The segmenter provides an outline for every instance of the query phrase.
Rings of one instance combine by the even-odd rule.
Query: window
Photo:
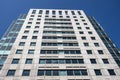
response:
[[[52,11],[52,14],[55,15],[57,13],[54,11]]]
[[[84,32],[83,31],[79,31],[80,34],[84,34]]]
[[[80,25],[80,23],[76,23],[76,25]]]
[[[88,34],[94,34],[90,31],[88,31]]]
[[[32,24],[32,22],[28,22],[28,24]]]
[[[34,15],[29,16],[32,17],[34,17]]]
[[[62,11],[59,11],[59,15],[62,15]]]
[[[35,26],[35,28],[39,28],[39,26]]]
[[[85,18],[82,16],[80,16],[80,18]]]
[[[24,33],[26,33],[26,34],[30,32],[27,30],[25,30]]]
[[[12,62],[12,64],[18,64],[19,63],[19,59],[13,59]]]
[[[42,14],[43,11],[41,10],[40,9],[39,14]]]
[[[31,41],[30,46],[36,46],[36,42],[32,42]]]
[[[29,18],[29,20],[33,20],[33,18]]]
[[[21,42],[20,41],[19,46],[25,46],[25,42]]]
[[[82,19],[83,23],[85,20],[86,19]]]
[[[99,43],[95,43],[93,44],[97,47],[99,47]]]
[[[102,59],[103,63],[105,64],[109,64],[109,63],[108,59]]]
[[[99,76],[102,75],[101,70],[99,69],[94,69],[95,74]]]
[[[31,28],[31,26],[26,26],[26,28]]]
[[[81,70],[81,75],[85,75],[84,76],[88,75],[87,71],[88,70],[85,69]]]
[[[91,37],[92,40],[96,40],[95,37]]]
[[[90,59],[91,64],[97,64],[96,59]]]
[[[84,25],[87,25],[87,23],[84,23]]]
[[[78,14],[81,15],[81,13],[82,12],[78,11]]]
[[[104,54],[103,50],[98,50],[99,55],[100,54]]]
[[[30,70],[23,70],[22,76],[29,76],[30,74]]]
[[[46,10],[46,14],[49,14],[49,12],[50,11]]]
[[[47,76],[51,76],[51,70],[46,70],[45,75]]]
[[[32,32],[35,34],[36,34],[39,32],[37,31]]]
[[[84,46],[89,46],[89,43],[84,43]]]
[[[14,76],[16,71],[17,70],[8,70],[7,75],[8,76]]]
[[[78,19],[73,19],[76,21],[78,21]]]
[[[60,70],[59,73],[60,76],[67,76],[67,74],[66,70]]]
[[[82,40],[86,40],[86,37],[81,37]]]
[[[25,65],[26,64],[32,64],[32,60],[34,59],[26,59]]]
[[[87,54],[92,54],[92,50],[86,50],[87,52]]]
[[[33,51],[32,49],[28,51],[28,54],[34,54],[34,49]]]
[[[90,27],[86,27],[86,29],[90,29]]]
[[[75,12],[73,11],[71,11],[72,15],[75,15]]]
[[[27,39],[27,36],[22,36],[22,39]]]
[[[77,27],[79,29],[83,29],[81,27]]]
[[[37,75],[40,76],[75,76],[73,75],[77,76],[84,75],[84,76],[88,75],[87,70],[85,69],[81,69],[79,70],[38,70],[38,71]]]
[[[38,70],[37,76],[44,76],[45,75],[44,72],[45,74],[44,70]]]
[[[114,69],[108,69],[109,74],[112,75],[116,75],[116,72],[115,74]]]
[[[36,10],[34,10],[33,9],[32,14],[35,14],[36,12]]]
[[[73,70],[67,70],[67,74],[68,76],[72,76],[73,74]]]
[[[32,39],[37,39],[37,36],[32,36]]]
[[[57,70],[53,70],[53,76],[59,76],[59,71]]]
[[[36,22],[36,24],[40,24],[40,22]]]
[[[22,54],[23,50],[22,49],[18,49],[16,52],[16,54]]]
[[[38,18],[37,18],[38,21],[42,19]]]
[[[65,14],[68,15],[68,11],[65,11]]]

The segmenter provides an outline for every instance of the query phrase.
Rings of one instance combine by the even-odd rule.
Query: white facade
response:
[[[30,9],[30,10],[24,23],[11,50],[11,53],[10,53],[0,74],[0,80],[120,80],[120,69],[118,65],[116,63],[106,47],[95,30],[85,14],[82,10],[66,10],[48,9]],[[17,49],[18,50],[22,50],[22,54],[16,54]],[[43,74],[41,73],[43,70],[44,74],[45,75],[38,75],[38,70],[40,70],[40,74]],[[48,55],[44,53],[46,51],[43,51],[42,55],[41,50],[49,50],[47,51]],[[92,51],[92,54],[88,54],[87,50]],[[99,55],[98,50],[102,52],[102,50],[104,54],[100,54]],[[83,63],[79,63],[79,60],[83,60]],[[77,50],[78,52],[74,53],[75,51],[72,52],[72,50]],[[29,49],[30,51],[31,49],[31,54],[28,54]],[[51,52],[49,51],[54,49],[55,53],[54,54],[52,50]],[[59,62],[53,63],[56,59]],[[9,70],[15,70],[13,72],[11,71],[9,74]],[[25,69],[26,71],[25,75],[23,72]],[[109,71],[114,73],[110,75]],[[14,63],[13,59],[17,59]],[[67,64],[67,60],[71,62]],[[55,75],[54,75],[53,71],[56,71]],[[48,39],[43,39],[43,36],[46,38]],[[28,59],[28,63],[27,64],[26,59]],[[102,61],[105,60],[106,64]],[[42,11],[42,14],[38,12]],[[39,26],[37,27],[35,29],[35,26]],[[77,71],[78,69],[78,75],[77,73],[76,69]],[[29,73],[27,75],[27,72],[31,72]],[[96,70],[96,75],[95,72],[95,68]],[[25,36],[27,36],[26,40]],[[33,55],[32,53],[33,51],[34,53]],[[43,63],[41,62],[43,59]],[[85,69],[85,73],[84,75],[84,71]],[[25,27],[28,26],[28,28]],[[23,37],[24,39],[21,38]],[[31,38],[33,37],[34,39]],[[21,44],[19,43],[22,42]],[[31,44],[32,46],[29,45]],[[49,62],[46,61],[51,61]],[[58,71],[58,76],[57,74]],[[98,71],[98,76],[97,74]]]

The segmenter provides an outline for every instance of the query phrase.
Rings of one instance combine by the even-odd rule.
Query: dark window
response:
[[[38,70],[38,71],[37,75],[40,76],[44,76],[44,71],[42,70]]]
[[[67,70],[67,76],[72,76],[73,74],[73,70]]]
[[[108,69],[109,74],[112,75],[116,75],[116,72],[115,74],[114,69]]]
[[[32,64],[32,60],[34,59],[26,59],[25,65],[26,64]]]
[[[40,9],[39,14],[42,14],[43,11],[41,10]]]
[[[39,26],[35,26],[35,28],[39,28]]]
[[[28,50],[28,54],[34,54],[34,50]]]
[[[36,22],[36,24],[40,24],[40,22]]]
[[[104,64],[109,64],[109,63],[108,59],[102,59]]]
[[[26,26],[26,28],[31,28],[31,26]]]
[[[24,33],[29,33],[29,31],[27,30],[25,30]]]
[[[53,76],[59,76],[59,71],[57,70],[53,70]]]
[[[46,14],[49,14],[49,11],[47,9]]]
[[[19,46],[25,46],[25,42],[21,42],[20,41]]]
[[[94,44],[97,48],[99,45],[99,43],[94,43]]]
[[[37,36],[32,36],[32,39],[37,39]]]
[[[8,76],[14,76],[16,71],[17,70],[8,70],[7,75]]]
[[[86,27],[86,29],[90,29],[90,27]]]
[[[81,37],[82,40],[86,40],[86,37]]]
[[[75,12],[73,11],[71,11],[72,15],[75,15]]]
[[[27,39],[27,36],[22,36],[22,39]]]
[[[84,32],[83,31],[79,31],[80,34],[84,34]]]
[[[52,14],[55,15],[57,13],[54,11],[52,11]]]
[[[23,50],[19,49],[16,51],[16,54],[22,54]]]
[[[32,32],[35,34],[36,34],[39,32],[37,31]]]
[[[59,15],[62,15],[62,11],[59,11]]]
[[[51,76],[51,70],[46,70],[45,75],[47,76]]]
[[[13,59],[12,62],[12,64],[18,64],[19,63],[19,59]]]
[[[81,13],[82,12],[78,11],[78,14],[81,15]]]
[[[96,40],[95,37],[91,37],[92,40]]]
[[[87,54],[92,54],[92,50],[86,50],[87,52]]]
[[[93,64],[97,64],[96,59],[90,59],[92,65]]]
[[[98,75],[102,75],[101,70],[99,69],[94,69],[95,74]]]
[[[93,34],[90,30],[88,33],[89,34]]]
[[[22,76],[29,76],[30,74],[30,70],[23,70]]]
[[[88,75],[87,70],[83,70],[85,69],[81,70],[81,75],[85,75],[84,76]]]
[[[84,60],[82,59],[78,59],[78,63],[80,64],[84,64]]]
[[[87,25],[87,23],[84,23],[84,25]]]
[[[84,43],[84,46],[89,46],[89,43]]]
[[[65,14],[68,15],[68,11],[65,11]]]
[[[103,50],[98,50],[99,55],[100,54],[104,54]]]
[[[81,27],[76,27],[79,29],[81,29]]]
[[[28,24],[32,24],[32,22],[28,22]]]
[[[36,42],[32,42],[31,41],[30,46],[36,46]]]
[[[81,75],[80,72],[80,70],[74,70],[74,75],[77,75],[75,76],[80,75]]]
[[[35,14],[36,12],[36,10],[34,10],[33,9],[32,14]]]

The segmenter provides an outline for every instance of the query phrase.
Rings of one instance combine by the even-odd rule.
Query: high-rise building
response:
[[[102,28],[94,18],[90,16],[86,16],[86,14],[81,10],[71,10],[51,9],[30,9],[30,10],[27,15],[23,15],[14,22],[8,30],[7,32],[2,38],[0,42],[0,60],[1,68],[2,68],[0,72],[0,80],[120,80],[120,53],[119,51],[111,40],[107,35]]]

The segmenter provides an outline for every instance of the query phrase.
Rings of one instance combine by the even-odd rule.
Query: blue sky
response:
[[[80,9],[84,10],[87,15],[94,16],[97,20],[102,26],[106,32],[119,48],[120,50],[120,4],[119,6],[120,0],[0,0],[0,39],[4,33],[9,26],[13,20],[17,19],[18,15],[22,13],[26,13],[28,12],[30,8],[34,8],[53,9]]]

